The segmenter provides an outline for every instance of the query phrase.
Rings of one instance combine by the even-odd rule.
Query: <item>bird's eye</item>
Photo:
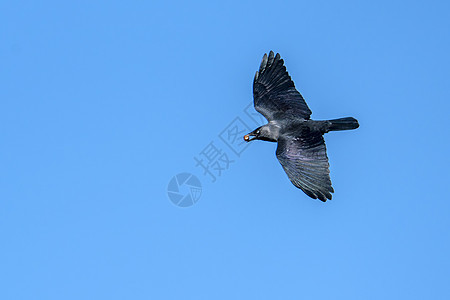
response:
[[[260,134],[260,130],[258,130],[257,129],[256,134]]]

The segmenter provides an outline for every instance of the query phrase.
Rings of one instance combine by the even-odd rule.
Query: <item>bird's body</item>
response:
[[[308,196],[325,201],[332,198],[330,194],[334,192],[329,175],[329,166],[323,134],[332,131],[356,129],[359,125],[356,119],[350,117],[332,120],[318,121],[310,119],[311,112],[302,96],[295,88],[294,84],[289,75],[279,54],[275,55],[272,51],[264,55],[260,68],[256,73],[253,86],[254,104],[257,111],[264,115],[269,122],[248,134],[244,138],[247,142],[256,139],[278,143],[276,155],[292,183],[297,187],[303,190]]]

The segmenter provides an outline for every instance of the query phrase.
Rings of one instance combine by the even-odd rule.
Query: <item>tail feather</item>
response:
[[[358,122],[355,118],[351,117],[345,117],[347,118],[342,118],[331,120],[329,120],[330,124],[329,128],[328,129],[329,131],[333,131],[350,130],[355,129],[359,127],[359,123]]]

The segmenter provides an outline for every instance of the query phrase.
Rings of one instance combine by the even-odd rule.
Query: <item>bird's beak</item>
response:
[[[243,137],[246,142],[249,142],[255,139],[256,139],[256,138],[255,134],[249,133],[251,134],[248,134]],[[253,136],[253,138],[250,137]]]

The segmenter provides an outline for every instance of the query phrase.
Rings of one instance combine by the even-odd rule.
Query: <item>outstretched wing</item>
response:
[[[278,146],[276,151],[276,155],[292,183],[297,187],[304,191],[309,196],[315,199],[319,199],[324,202],[332,197],[333,190],[329,174],[329,166],[325,143],[321,132],[304,132],[305,133],[297,137],[280,137],[278,141]],[[309,129],[304,130],[309,131]]]
[[[310,118],[311,112],[301,94],[296,89],[294,83],[287,71],[283,61],[278,53],[274,57],[274,52],[270,51],[269,56],[264,54],[259,71],[257,71],[254,78],[253,89],[254,105],[256,110],[262,114],[268,121],[275,120],[288,119],[294,117],[308,119]]]

